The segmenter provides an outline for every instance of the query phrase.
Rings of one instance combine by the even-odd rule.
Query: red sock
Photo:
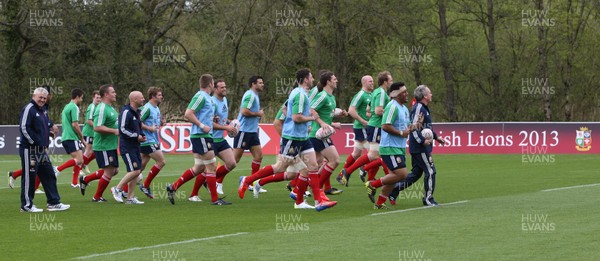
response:
[[[379,188],[379,187],[383,186],[382,179],[381,178],[374,181],[371,182],[370,185],[375,188]]]
[[[373,168],[379,168],[377,167],[381,166],[382,162],[380,159],[376,159],[365,165],[364,170],[368,171]]]
[[[151,183],[153,179],[157,176],[161,169],[157,164],[153,165],[145,181],[144,182],[144,187],[149,188]]]
[[[281,172],[276,174],[260,179],[259,181],[259,185],[262,186],[263,186],[269,183],[276,182],[284,181],[285,179],[285,173],[283,172]]]
[[[227,174],[231,171],[225,166],[227,165],[221,165],[218,169],[217,167],[216,173],[217,183],[223,183],[223,180],[226,174]]]
[[[309,184],[313,193],[314,200],[320,203],[321,201],[321,195],[320,180],[317,171],[309,171],[308,175],[309,179]]]
[[[75,165],[73,169],[74,170],[72,178],[72,184],[74,185],[78,184],[78,180],[81,169],[81,166]]]
[[[12,175],[15,179],[21,176],[22,174],[22,170],[20,169],[15,171],[14,171]]]
[[[39,187],[41,182],[39,178],[40,177],[36,175],[35,186],[36,191]]]
[[[371,168],[371,169],[366,172],[368,172],[368,176],[367,180],[374,180],[376,175],[378,171],[378,167],[376,168]]]
[[[92,174],[85,176],[84,181],[87,184],[92,181],[101,178],[103,175],[104,171],[105,170],[101,169]]]
[[[304,202],[304,194],[306,191],[309,183],[307,179],[309,178],[299,175],[298,176],[297,185],[296,200],[296,204],[298,205]]]
[[[362,166],[366,164],[370,161],[367,154],[365,154],[358,158],[350,167],[344,169],[347,171],[345,172],[349,175],[355,171],[357,169]]]
[[[123,185],[121,189],[125,192],[128,193],[129,192],[128,189],[128,184],[127,182],[124,186]]]
[[[245,179],[245,183],[248,185],[252,184],[255,181],[262,178],[275,174],[273,169],[272,165],[268,165],[250,176],[246,177]]]
[[[218,194],[216,191],[216,174],[214,173],[206,173],[206,180],[207,186],[211,196],[211,200],[212,202],[216,202],[219,199]]]
[[[290,181],[290,187],[292,187],[292,188],[296,187],[297,182],[300,175],[299,173],[296,177],[297,178],[295,178]]]
[[[387,176],[390,172],[390,171],[387,166],[383,161],[384,160],[380,158],[382,168],[383,168],[385,176],[386,174]]]
[[[75,166],[75,159],[71,159],[67,161],[61,165],[56,168],[60,171],[61,171],[67,168]]]
[[[329,164],[325,164],[321,170],[319,174],[320,180],[320,186],[325,188],[323,189],[326,190],[331,189],[331,187],[330,182],[328,182],[332,173],[334,170]]]
[[[343,168],[347,168],[353,164],[356,160],[352,155],[351,153],[347,158],[345,163],[343,167]]]
[[[261,161],[259,161],[253,160],[251,166],[252,171],[251,173],[253,174],[260,170]]]
[[[381,194],[380,194],[376,202],[377,205],[380,205],[386,202],[387,198],[387,197]]]
[[[298,174],[295,179],[294,178],[291,182],[290,180],[290,185],[292,188],[292,192],[296,193],[297,195],[298,189],[297,184],[298,186],[299,179],[301,175],[298,172]]]
[[[84,165],[88,165],[94,158],[95,160],[95,154],[93,153],[91,154],[88,157],[84,156]]]
[[[329,178],[325,179],[325,180],[323,184],[323,188],[326,190],[332,189],[331,188],[330,178]]]
[[[206,177],[204,173],[200,174],[202,175],[197,175],[195,181],[193,189],[191,194],[190,197],[197,196],[198,196],[199,192],[199,190],[206,180]]]
[[[102,197],[103,193],[109,184],[111,180],[111,177],[107,177],[106,175],[102,175],[102,176],[99,181],[98,187],[94,196],[95,199],[99,199]]]
[[[172,188],[174,190],[176,190],[182,185],[188,181],[194,178],[197,174],[194,174],[191,168],[187,170],[186,170],[178,180],[173,183]]]

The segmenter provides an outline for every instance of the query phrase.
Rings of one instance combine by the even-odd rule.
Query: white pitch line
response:
[[[100,254],[96,254],[85,256],[73,258],[74,259],[87,259],[97,257],[117,254],[134,251],[147,249],[160,247],[169,246],[180,244],[193,243],[193,242],[206,241],[214,239],[219,239],[229,237],[242,235],[249,234],[248,232],[238,232],[240,233],[222,235],[204,238],[200,238],[183,241],[178,242],[174,242],[156,245],[152,246],[140,247],[136,247],[123,250],[116,251],[105,253]]]
[[[422,206],[424,207],[419,207],[415,208],[405,209],[393,211],[376,213],[371,214],[371,216],[383,215],[387,214],[398,213],[406,212],[423,209],[432,208],[436,206]],[[442,207],[449,205],[461,204],[463,203],[470,202],[467,200],[463,200],[465,201],[460,201],[442,204],[439,206]]]
[[[600,183],[596,183],[594,184],[590,184],[574,186],[566,187],[553,188],[551,189],[542,190],[542,192],[546,192],[553,191],[569,189],[585,187],[589,187],[596,186],[600,185]]]

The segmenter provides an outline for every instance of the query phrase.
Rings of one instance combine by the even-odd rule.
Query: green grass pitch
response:
[[[64,170],[59,178],[59,190],[63,203],[72,204],[68,212],[19,213],[20,187],[8,189],[6,172],[21,165],[17,156],[0,156],[1,170],[4,176],[0,184],[0,240],[2,260],[208,260],[600,260],[598,233],[600,229],[600,163],[595,155],[554,155],[553,162],[544,164],[524,163],[521,155],[434,155],[438,175],[435,197],[442,207],[424,208],[421,203],[422,183],[418,183],[401,194],[398,204],[389,210],[374,210],[356,173],[351,178],[349,187],[342,187],[332,178],[332,185],[345,191],[329,198],[339,201],[337,207],[318,213],[313,210],[295,210],[284,183],[273,183],[264,187],[269,191],[256,200],[248,190],[244,201],[237,197],[238,177],[250,173],[250,155],[245,155],[236,169],[225,178],[224,190],[232,206],[210,206],[208,192],[203,187],[200,194],[204,201],[198,203],[186,201],[194,182],[188,182],[178,191],[175,205],[171,205],[166,198],[164,186],[175,181],[193,162],[191,155],[167,155],[167,165],[153,182],[154,200],[148,199],[137,190],[138,197],[147,203],[143,205],[125,205],[115,202],[107,189],[103,196],[110,201],[103,203],[92,203],[91,198],[97,186],[97,181],[92,182],[85,197],[69,186],[71,169]],[[35,202],[38,207],[45,207],[45,195],[36,194]],[[274,163],[274,156],[265,156],[262,165]],[[123,164],[119,175],[111,182],[111,186],[125,174]]]

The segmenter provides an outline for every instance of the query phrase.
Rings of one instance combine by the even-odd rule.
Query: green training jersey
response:
[[[350,107],[354,106],[356,110],[358,115],[362,118],[368,121],[367,115],[367,107],[369,104],[371,100],[371,93],[363,90],[361,90],[352,98],[351,102]],[[361,129],[367,127],[362,125],[360,121],[356,120],[354,120],[353,127],[355,129]]]
[[[94,127],[103,126],[113,129],[118,129],[118,113],[113,107],[108,104],[101,102],[95,109],[93,116],[94,122]],[[94,136],[93,149],[95,151],[99,151],[116,150],[118,146],[118,135],[112,134],[107,134],[95,132]]]
[[[275,117],[275,119],[283,121],[284,119],[285,121],[286,116],[287,115],[283,114],[283,109],[287,106],[287,102],[283,104],[278,111]]]
[[[308,94],[309,102],[312,102],[318,93],[319,93],[318,88],[317,86],[316,86],[311,89],[310,90]]]
[[[79,140],[80,138],[74,130],[72,123],[79,122],[79,107],[72,101],[66,105],[63,110],[61,114],[62,120],[62,133],[61,137],[62,141],[71,140]]]
[[[335,98],[336,97],[324,90],[319,93],[316,96],[311,102],[311,109],[313,109],[319,114],[319,118],[329,125],[333,122],[334,111],[336,107],[336,102]],[[317,121],[312,121],[311,131],[309,135],[310,138],[314,138],[317,136],[315,135],[320,126]]]
[[[82,131],[84,136],[92,137],[94,136],[94,132],[93,127],[88,124],[87,121],[89,120],[93,120],[93,116],[96,105],[94,103],[90,103],[86,109],[85,118],[82,123],[84,124],[83,129]]]
[[[376,107],[380,107],[385,108],[388,103],[389,103],[390,99],[384,88],[380,87],[372,91],[370,105],[371,117],[368,122],[368,125],[374,127],[381,128],[382,116],[376,114],[375,111]]]

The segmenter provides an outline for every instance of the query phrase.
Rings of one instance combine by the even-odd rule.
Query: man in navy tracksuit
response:
[[[45,189],[45,193],[47,198],[47,209],[50,211],[60,211],[68,209],[71,206],[60,203],[60,197],[57,190],[57,183],[53,168],[52,163],[47,153],[49,142],[50,129],[48,124],[49,120],[45,105],[47,101],[48,92],[45,88],[35,88],[32,99],[22,110],[19,117],[21,135],[20,140],[19,152],[23,171],[21,183],[21,212],[42,212],[42,210],[33,205],[35,186],[35,179],[37,175]]]
[[[120,153],[126,166],[127,173],[116,187],[110,189],[116,201],[123,202],[122,196],[123,194],[123,187],[127,184],[128,190],[126,204],[144,204],[144,202],[140,201],[134,196],[135,186],[141,171],[141,152],[140,143],[146,141],[146,138],[142,131],[142,123],[139,110],[144,104],[145,100],[142,93],[138,91],[132,91],[129,96],[130,103],[122,107],[118,117],[119,136],[120,140],[119,147]]]
[[[432,99],[432,95],[430,89],[424,85],[419,85],[414,92],[414,96],[417,102],[413,107],[410,115],[411,122],[415,123],[420,120],[422,114],[422,128],[427,128],[432,130],[433,136],[433,140],[424,138],[421,133],[421,129],[411,132],[409,136],[409,148],[411,155],[412,169],[407,178],[397,183],[396,186],[390,195],[390,200],[394,203],[400,191],[401,191],[415,183],[422,175],[425,171],[424,186],[424,191],[423,204],[427,206],[438,206],[433,197],[435,186],[436,169],[431,155],[432,151],[431,143],[435,140],[442,144],[445,144],[444,140],[438,136],[433,130],[431,117],[428,105]]]

